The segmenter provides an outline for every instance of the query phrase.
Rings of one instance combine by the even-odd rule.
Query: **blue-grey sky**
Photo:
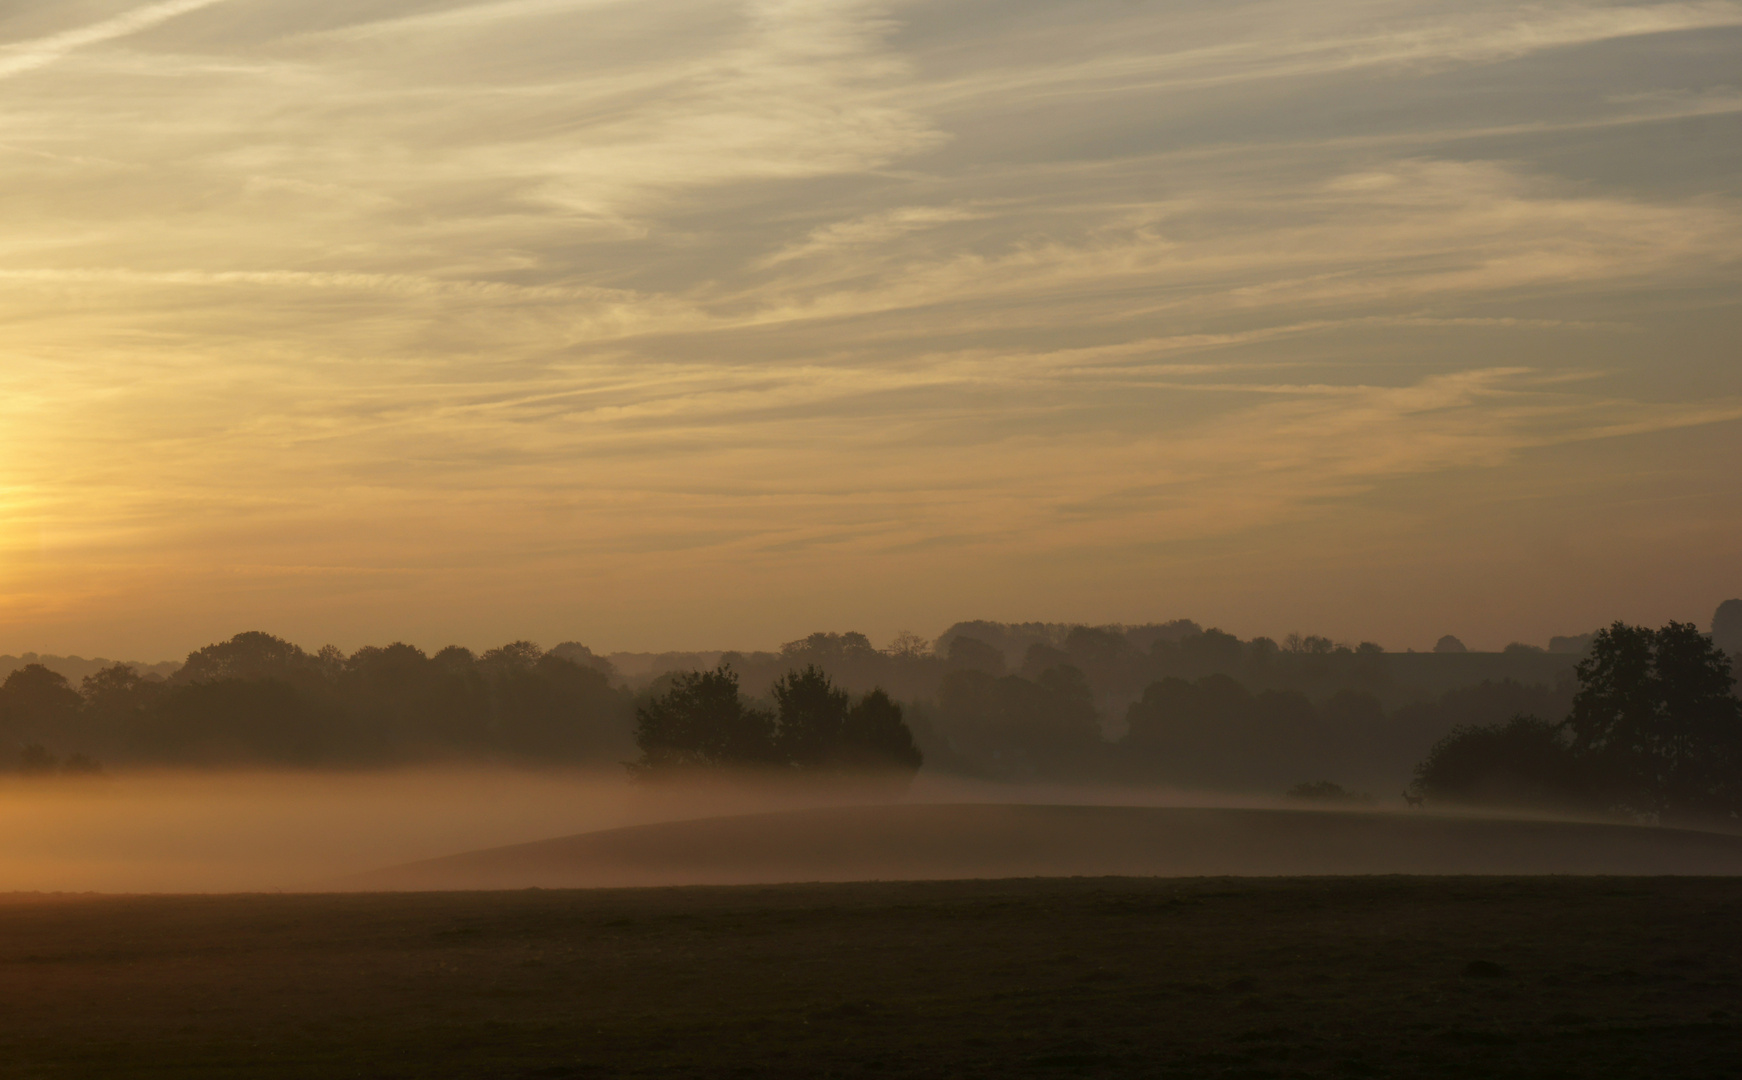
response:
[[[252,626],[316,644],[580,639],[601,649],[768,645],[820,628],[934,634],[958,618],[1139,622],[1187,615],[1243,634],[1309,632],[1424,649],[1446,631],[1488,648],[1625,620],[1701,619],[1742,585],[1742,3],[1104,0],[634,0],[0,0],[0,648],[167,657]]]

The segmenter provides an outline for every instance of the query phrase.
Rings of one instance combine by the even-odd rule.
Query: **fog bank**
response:
[[[1024,788],[923,778],[904,792],[843,783],[693,782],[647,787],[630,783],[620,770],[528,770],[478,767],[338,772],[258,771],[143,771],[79,780],[7,778],[0,786],[0,891],[215,892],[289,889],[421,859],[624,826],[803,807],[893,801],[1187,800],[1193,797],[1157,789],[1139,793],[1110,788],[1094,793],[1044,786]]]
[[[702,808],[676,791],[649,796],[632,788],[619,773],[468,768],[369,772],[139,772],[81,781],[9,781],[0,786],[0,890],[139,892],[248,891],[294,888],[325,877],[472,849],[609,827],[692,816]]]
[[[921,775],[907,790],[848,783],[770,783],[731,779],[652,785],[632,785],[619,772],[444,768],[381,772],[146,772],[76,781],[10,781],[0,786],[0,891],[205,892],[296,890],[324,887],[391,868],[518,845],[563,845],[586,833],[610,855],[591,869],[523,863],[504,875],[434,877],[419,884],[379,880],[374,887],[581,885],[1098,873],[1430,872],[1435,864],[1348,861],[1309,865],[1262,854],[1288,850],[1290,832],[1332,819],[1378,822],[1395,817],[1388,803],[1368,812],[1321,811],[1291,800],[1268,800],[1161,787],[994,784]],[[1219,848],[1237,840],[1226,819],[1198,816],[1195,826],[1132,824],[1130,817],[1012,818],[998,806],[1288,810],[1287,821],[1307,821],[1257,839],[1246,863]],[[1488,872],[1738,872],[1727,838],[1711,837],[1722,851],[1704,853],[1680,871],[1676,862],[1603,862],[1606,840],[1593,841],[1600,858],[1575,865],[1539,846]],[[1336,843],[1347,846],[1378,827],[1394,853],[1451,836],[1465,853],[1488,843],[1477,815],[1417,815],[1418,819],[1452,823],[1439,832],[1398,834],[1399,826],[1359,825]],[[794,815],[777,829],[744,831],[745,816],[825,806],[856,814],[892,803],[923,816],[894,829],[866,818],[836,836],[829,815]],[[1674,830],[1627,830],[1626,850],[1650,856],[1654,845],[1684,843]],[[941,804],[982,804],[987,810],[964,830],[937,816]],[[1144,853],[1164,842],[1215,856],[1169,860]],[[665,838],[606,830],[674,822]],[[1485,863],[1445,860],[1444,872],[1477,872]],[[717,843],[703,836],[708,827],[726,829]],[[681,823],[707,821],[702,833]]]

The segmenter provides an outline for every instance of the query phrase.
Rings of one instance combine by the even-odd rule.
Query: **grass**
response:
[[[1686,878],[1368,878],[1056,879],[472,893],[115,897],[21,896],[0,900],[0,1077],[601,1077],[605,1076],[1724,1077],[1742,1075],[1742,880]]]

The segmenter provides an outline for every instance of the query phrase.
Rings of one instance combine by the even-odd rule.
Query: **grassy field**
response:
[[[0,1071],[6,1077],[599,1077],[603,1076],[1734,1077],[1742,1074],[1742,880],[1705,878],[1366,878],[1058,879],[471,893],[118,897],[16,896],[0,900]]]

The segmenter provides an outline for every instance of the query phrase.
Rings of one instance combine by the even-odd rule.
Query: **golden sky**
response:
[[[267,629],[307,645],[581,640],[597,648],[764,647],[817,629],[936,633],[958,618],[1128,622],[1188,616],[1247,635],[1302,631],[1424,649],[1446,631],[1484,648],[1625,620],[1699,619],[1742,584],[1742,2],[845,0],[0,0],[0,649],[167,658],[246,628]]]

